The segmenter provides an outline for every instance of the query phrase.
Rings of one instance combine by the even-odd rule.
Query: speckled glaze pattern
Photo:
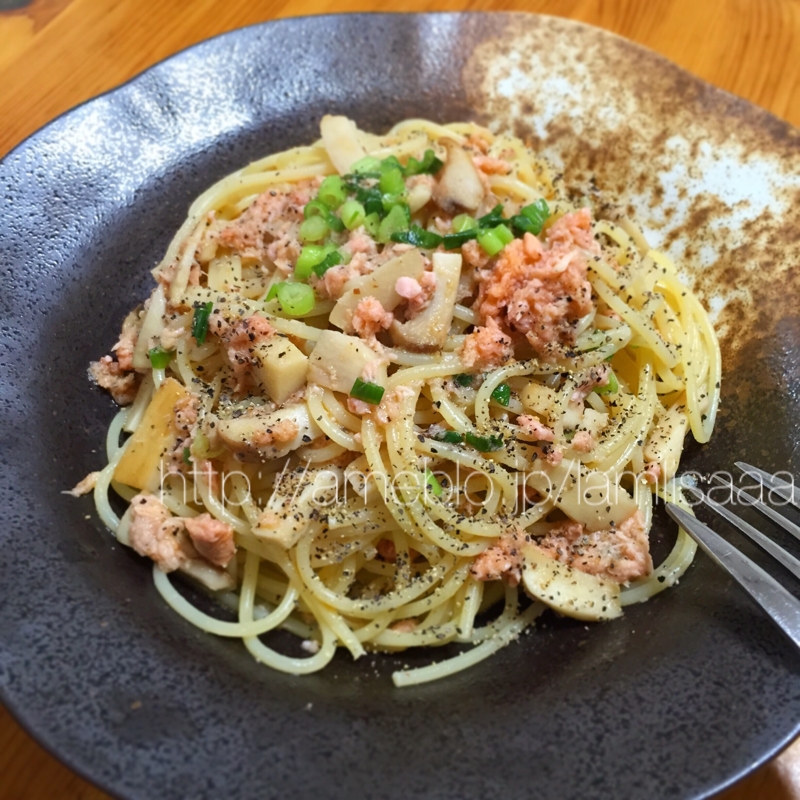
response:
[[[426,663],[429,654],[375,655],[355,663],[343,652],[323,674],[296,679],[259,667],[239,644],[205,635],[187,625],[159,601],[146,562],[113,542],[86,499],[60,494],[103,463],[103,438],[114,409],[109,398],[86,380],[86,364],[110,348],[126,312],[148,292],[150,274],[193,198],[216,179],[263,154],[313,140],[323,112],[345,113],[376,133],[411,115],[446,121],[472,119],[527,135],[579,183],[593,174],[600,189],[633,208],[655,245],[667,247],[713,308],[722,332],[726,372],[720,428],[709,447],[689,447],[685,467],[711,471],[745,456],[767,468],[798,468],[799,318],[791,300],[798,297],[800,136],[770,115],[698,81],[656,55],[597,29],[533,15],[360,15],[284,20],[234,32],[181,53],[113,92],[72,111],[22,144],[0,164],[0,266],[2,270],[0,488],[0,695],[19,720],[66,763],[121,798],[439,798],[532,797],[541,798],[704,798],[775,753],[800,729],[800,658],[742,592],[701,555],[677,588],[626,612],[622,620],[592,627],[548,617],[538,630],[477,667],[438,684],[397,691],[388,678],[397,665]],[[656,549],[663,552],[670,531],[662,519],[656,529]]]

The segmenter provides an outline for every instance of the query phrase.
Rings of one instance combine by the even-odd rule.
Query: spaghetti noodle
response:
[[[123,407],[108,429],[108,464],[92,483],[99,516],[122,543],[153,559],[157,591],[179,615],[211,634],[239,638],[259,662],[295,675],[321,670],[343,646],[357,659],[367,651],[459,643],[471,646],[455,657],[393,676],[398,687],[443,677],[486,658],[524,630],[545,607],[582,619],[609,619],[676,582],[694,558],[694,546],[682,530],[667,561],[654,570],[648,548],[653,493],[670,489],[687,431],[705,443],[713,428],[719,394],[720,360],[716,338],[701,303],[680,281],[668,256],[650,249],[635,223],[607,208],[592,210],[522,141],[469,124],[438,125],[424,120],[405,120],[384,136],[367,135],[344,117],[324,117],[319,142],[264,158],[223,179],[198,198],[154,273],[156,287],[146,303],[129,314],[114,352],[92,365],[91,374]],[[235,622],[222,621],[189,604],[168,576],[177,569],[197,579],[238,615]],[[279,627],[298,635],[304,655],[287,656],[258,638]],[[130,503],[121,519],[110,506],[109,489]]]

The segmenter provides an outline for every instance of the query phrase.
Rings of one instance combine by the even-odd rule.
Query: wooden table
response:
[[[124,81],[163,58],[202,39],[244,25],[285,16],[383,9],[375,0],[260,0],[30,0],[0,0],[0,157],[35,130],[69,108]],[[604,27],[654,49],[709,82],[748,99],[796,125],[800,125],[800,4],[793,0],[526,0],[395,0],[392,11],[461,10],[522,10],[565,16]],[[27,800],[56,797],[65,800],[95,800],[108,797],[59,764],[27,736],[0,705],[0,797]],[[799,741],[786,752],[722,796],[720,800],[800,800],[800,745]]]

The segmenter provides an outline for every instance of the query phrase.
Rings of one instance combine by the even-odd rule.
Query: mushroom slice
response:
[[[427,176],[419,176],[415,182],[408,189],[407,203],[412,214],[420,210],[432,199],[435,182],[431,177]],[[419,178],[427,178],[427,180],[422,180]]]
[[[347,333],[353,333],[352,321],[353,315],[360,301],[367,296],[374,296],[387,311],[391,311],[400,303],[402,299],[395,289],[397,280],[402,277],[417,278],[424,269],[424,263],[420,250],[414,249],[401,254],[378,267],[372,272],[348,281],[344,287],[344,292],[335,305],[329,317],[329,322]]]
[[[359,138],[359,133],[354,122],[346,117],[340,116],[324,115],[320,124],[322,143],[327,153],[338,173],[342,175],[349,173],[353,164],[366,156],[366,152]]]
[[[178,569],[193,578],[202,584],[211,591],[220,591],[233,589],[235,586],[235,582],[230,574],[222,569],[211,565],[203,559],[193,558],[185,561]]]
[[[216,421],[216,432],[227,448],[235,453],[243,460],[272,460],[286,455],[291,451],[321,436],[322,432],[310,416],[306,404],[293,404],[268,413],[258,410],[254,410],[239,417]]]
[[[660,415],[644,447],[643,455],[646,462],[658,464],[661,469],[660,478],[665,481],[670,480],[676,473],[689,423],[684,404],[680,403],[672,406]]]
[[[403,323],[394,320],[389,330],[394,343],[411,350],[420,351],[431,351],[440,350],[446,342],[453,316],[461,271],[462,259],[460,254],[436,252],[432,257],[433,272],[436,276],[436,285],[433,296],[428,306],[414,318]]]
[[[618,583],[582,572],[556,560],[533,543],[523,546],[523,571],[522,580],[525,590],[532,599],[539,600],[560,613],[579,620],[596,621],[611,619],[621,616],[620,587]]]
[[[484,198],[485,190],[478,171],[469,155],[455,140],[446,139],[441,142],[447,150],[447,159],[434,192],[434,198],[441,208],[450,213],[454,213],[459,207],[474,211],[479,208]]]
[[[590,469],[577,460],[565,459],[556,465],[543,464],[540,468],[530,471],[524,481],[566,513],[572,519],[586,526],[588,531],[607,529],[624,521],[637,511],[638,507],[633,497],[606,474]]]
[[[300,465],[289,473],[283,472],[276,478],[276,486],[252,531],[256,536],[289,550],[306,532],[321,528],[321,519],[335,499],[344,479],[342,469],[333,465],[320,468],[310,468]]]
[[[387,376],[386,364],[380,356],[359,338],[335,331],[323,330],[309,358],[308,381],[348,395],[356,380],[360,378],[385,387]]]

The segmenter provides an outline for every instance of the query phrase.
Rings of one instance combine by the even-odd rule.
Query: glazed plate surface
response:
[[[315,139],[322,113],[346,113],[369,131],[383,132],[400,119],[473,120],[524,136],[565,169],[569,183],[598,189],[630,209],[654,245],[667,249],[715,313],[724,355],[723,401],[716,434],[708,447],[689,446],[683,468],[709,472],[745,458],[768,469],[797,469],[800,390],[800,319],[797,312],[800,215],[800,136],[783,122],[690,76],[654,54],[595,28],[532,14],[355,15],[281,20],[224,35],[179,54],[114,91],[66,114],[26,141],[0,163],[1,375],[0,696],[20,721],[71,767],[123,798],[279,797],[482,798],[489,796],[555,798],[706,797],[773,755],[800,730],[800,658],[747,598],[701,555],[676,587],[609,624],[591,626],[546,617],[539,629],[473,669],[436,684],[396,691],[389,676],[398,666],[427,663],[429,654],[372,655],[355,663],[342,651],[324,673],[298,679],[258,667],[240,644],[201,634],[164,607],[152,584],[149,564],[115,543],[96,517],[90,497],[77,500],[60,493],[103,464],[103,440],[114,406],[86,377],[87,363],[110,349],[126,311],[146,296],[154,267],[195,196],[218,178],[258,157]],[[671,533],[661,511],[654,549],[663,554]]]

